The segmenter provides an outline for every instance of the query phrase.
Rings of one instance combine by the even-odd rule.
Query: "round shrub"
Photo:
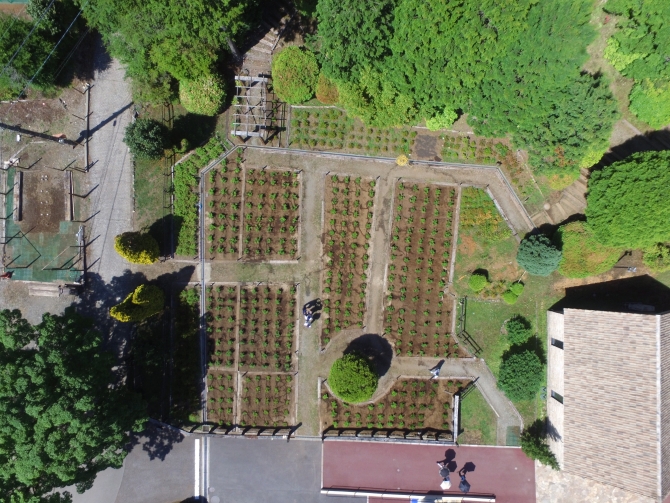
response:
[[[543,366],[538,355],[531,351],[527,350],[520,353],[506,355],[501,362],[498,381],[498,387],[503,390],[510,400],[523,400],[532,399],[536,394],[539,389],[543,379]]]
[[[153,264],[158,260],[160,252],[158,243],[150,234],[137,232],[125,232],[115,237],[114,247],[118,254],[130,262],[138,264]]]
[[[426,120],[426,127],[431,131],[437,131],[442,129],[446,129],[453,125],[453,124],[459,116],[454,111],[446,107],[443,112],[433,117]]]
[[[546,236],[542,235],[531,235],[526,238],[520,243],[517,255],[517,263],[531,275],[547,276],[557,269],[562,255],[560,250],[556,248]]]
[[[316,97],[321,103],[328,104],[334,104],[338,102],[339,96],[337,86],[324,75],[319,73],[319,76],[316,88]]]
[[[125,130],[124,142],[128,147],[133,156],[137,159],[157,159],[162,157],[166,143],[166,132],[164,127],[156,120],[139,118],[127,126]]]
[[[506,290],[502,295],[502,299],[506,304],[510,305],[514,305],[518,300],[518,295],[517,295],[513,292],[510,290]]]
[[[192,80],[179,81],[179,98],[182,105],[187,111],[195,114],[207,116],[215,116],[220,110],[225,99],[225,92],[223,84],[218,76],[211,75]]]
[[[309,51],[296,46],[289,46],[276,55],[272,62],[272,85],[274,91],[280,99],[290,104],[300,104],[312,98],[316,87],[319,74],[319,69],[315,55]]]
[[[533,335],[532,326],[529,320],[520,315],[516,315],[509,319],[506,324],[507,337],[511,345],[523,344]]]
[[[603,273],[615,266],[621,255],[621,248],[611,247],[603,245],[597,241],[590,228],[585,222],[573,222],[559,228],[553,240],[561,243],[562,255],[558,270],[561,275],[571,278],[583,278]]]
[[[525,287],[523,283],[517,282],[510,285],[509,290],[517,296],[520,296],[523,292]]]
[[[352,352],[335,361],[330,371],[328,379],[328,383],[333,393],[345,402],[352,403],[362,402],[370,399],[376,390],[378,382],[378,376],[371,362],[363,355],[359,353]]]
[[[470,289],[476,293],[481,291],[488,285],[488,280],[485,274],[479,273],[475,273],[470,276],[468,283]]]
[[[110,308],[110,315],[114,318],[122,322],[137,322],[145,319],[162,311],[164,306],[164,294],[161,288],[151,285],[141,285],[130,294],[119,304]]]

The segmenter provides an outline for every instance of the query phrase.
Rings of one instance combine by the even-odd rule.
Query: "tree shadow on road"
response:
[[[129,452],[138,445],[142,445],[142,450],[147,453],[150,460],[158,459],[164,461],[173,448],[175,444],[181,443],[185,437],[178,429],[152,423],[140,434],[132,436],[128,449]]]
[[[390,367],[393,356],[393,349],[388,341],[382,337],[376,334],[365,334],[351,341],[343,353],[348,354],[354,352],[360,353],[367,357],[373,364],[380,378],[386,375]]]

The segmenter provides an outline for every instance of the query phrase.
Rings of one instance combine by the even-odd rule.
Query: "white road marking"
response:
[[[200,458],[201,454],[200,449],[200,439],[195,439],[195,447],[194,466],[195,470],[194,483],[194,497],[199,499],[200,495]]]

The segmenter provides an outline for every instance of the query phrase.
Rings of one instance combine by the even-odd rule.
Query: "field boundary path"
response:
[[[298,423],[302,424],[298,432],[299,436],[315,436],[319,434],[318,387],[320,379],[326,377],[321,369],[327,369],[352,340],[366,333],[381,333],[382,327],[386,267],[390,237],[394,184],[399,178],[410,182],[449,184],[456,187],[473,186],[484,188],[494,199],[517,239],[534,228],[533,222],[506,179],[497,167],[417,161],[407,166],[397,166],[395,159],[341,154],[335,154],[268,147],[244,147],[246,168],[271,166],[301,171],[302,179],[300,257],[294,261],[256,263],[240,261],[202,261],[200,275],[202,286],[213,283],[285,283],[298,283],[298,306],[320,295],[323,266],[322,234],[325,180],[327,176],[335,174],[368,177],[376,180],[377,201],[371,240],[371,277],[364,328],[344,330],[333,339],[324,350],[320,350],[320,327],[318,322],[310,329],[305,328],[300,319],[296,320],[299,330],[298,371]],[[446,359],[442,372],[442,376],[478,378],[477,385],[498,416],[498,445],[505,445],[507,428],[511,426],[522,428],[524,423],[515,408],[497,387],[495,379],[481,359]],[[439,358],[414,357],[410,358],[394,358],[388,372],[382,378],[374,400],[400,376],[428,377],[430,368],[438,363]],[[206,192],[201,191],[201,207],[205,207]]]

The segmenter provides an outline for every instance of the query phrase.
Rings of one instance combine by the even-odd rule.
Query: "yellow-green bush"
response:
[[[225,92],[223,83],[219,77],[214,75],[196,78],[195,80],[182,80],[179,84],[179,98],[182,105],[188,111],[195,114],[209,116],[215,116],[221,108],[225,99]]]
[[[110,308],[110,315],[114,318],[122,322],[135,322],[143,320],[162,311],[164,306],[164,293],[159,287],[151,285],[141,285],[131,293],[119,304]]]
[[[620,258],[621,252],[620,248],[604,246],[597,241],[588,225],[584,222],[579,221],[570,223],[559,228],[555,240],[561,242],[562,256],[558,269],[559,273],[566,277],[573,278],[581,278],[601,274],[612,268]]]
[[[316,88],[316,97],[321,103],[328,104],[334,104],[338,102],[339,98],[338,90],[336,85],[324,75],[321,73],[319,76]]]
[[[115,241],[114,245],[115,249],[120,255],[131,263],[142,264],[153,264],[158,260],[160,253],[159,246],[156,240],[149,234],[145,234],[138,232],[125,232],[115,237]]]

